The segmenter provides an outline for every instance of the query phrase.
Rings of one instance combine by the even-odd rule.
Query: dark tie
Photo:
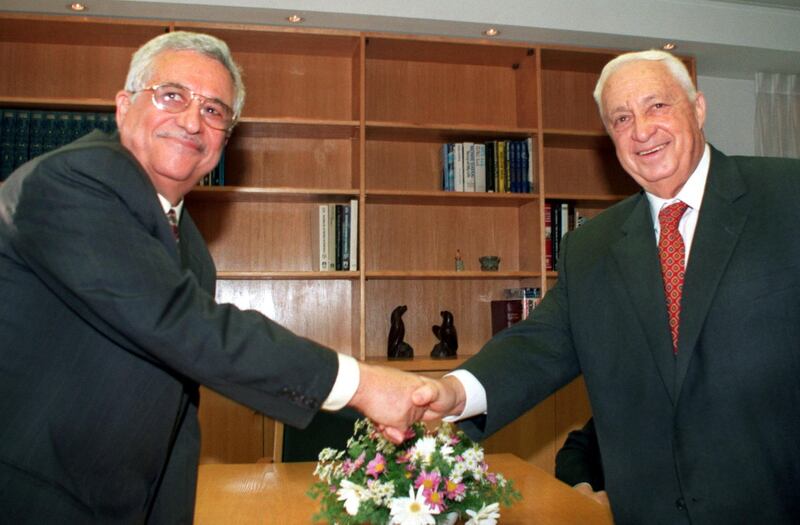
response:
[[[176,212],[174,208],[170,208],[166,215],[169,223],[171,227],[173,235],[176,241],[179,242],[180,240],[178,221]]]
[[[679,201],[662,209],[659,214],[660,232],[660,237],[658,245],[665,296],[673,345],[673,352],[677,355],[678,345],[678,334],[680,318],[680,306],[685,270],[685,245],[678,229],[679,221],[689,205]]]

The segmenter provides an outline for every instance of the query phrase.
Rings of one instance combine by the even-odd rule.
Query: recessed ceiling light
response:
[[[82,3],[78,2],[73,2],[67,6],[70,10],[78,12],[86,11],[88,9],[86,5]]]
[[[492,37],[496,36],[500,34],[499,30],[495,28],[490,28],[484,31],[483,30],[483,35],[487,36]]]
[[[676,49],[677,45],[676,44],[672,42],[667,42],[669,43],[665,43],[662,47],[663,50],[670,51]]]
[[[305,19],[302,17],[298,15],[292,15],[285,19],[291,23],[302,23]]]

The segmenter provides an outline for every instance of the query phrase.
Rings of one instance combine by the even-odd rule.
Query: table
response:
[[[318,509],[318,502],[305,495],[313,480],[314,462],[302,463],[206,464],[199,467],[195,521],[196,525],[257,525],[271,524],[290,525],[311,523],[311,517]],[[609,509],[572,489],[541,469],[510,454],[487,454],[486,459],[491,471],[499,472],[512,481],[524,497],[511,508],[501,508],[500,525],[613,525],[613,520]]]

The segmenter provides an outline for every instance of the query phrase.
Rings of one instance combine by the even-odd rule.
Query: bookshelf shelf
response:
[[[217,280],[252,280],[256,281],[261,280],[356,280],[360,278],[360,272],[356,271],[333,271],[329,272],[313,271],[305,271],[297,272],[285,271],[281,272],[269,271],[218,271],[217,276]]]
[[[356,139],[359,135],[359,122],[352,120],[337,120],[290,118],[268,118],[242,117],[234,131],[234,135],[238,137],[263,138],[320,138],[343,139]]]
[[[493,280],[508,280],[531,279],[541,277],[541,272],[531,272],[513,271],[509,272],[501,271],[366,271],[366,280],[376,280],[380,279],[391,280]]]
[[[51,110],[74,110],[111,112],[115,110],[115,104],[113,99],[89,98],[82,99],[72,98],[46,97],[26,97],[0,96],[0,106],[12,108],[47,108]]]
[[[522,139],[536,134],[537,130],[533,128],[525,128],[488,125],[483,126],[477,125],[453,124],[436,123],[426,124],[408,122],[366,121],[366,140],[423,140],[444,142],[463,141],[467,140],[475,142],[492,140],[500,138],[507,139]]]
[[[344,203],[358,197],[359,193],[354,190],[342,190],[326,188],[313,189],[295,188],[276,188],[223,186],[198,186],[186,197],[191,201],[244,202],[307,203],[336,202]]]
[[[605,194],[591,194],[569,193],[548,193],[545,197],[547,199],[573,201],[578,201],[589,204],[590,203],[596,203],[602,206],[627,198],[631,194],[621,194],[617,195]]]
[[[507,193],[424,191],[380,190],[371,190],[366,193],[366,204],[405,204],[428,205],[475,206],[506,207],[517,207],[534,202],[539,197],[535,194]]]

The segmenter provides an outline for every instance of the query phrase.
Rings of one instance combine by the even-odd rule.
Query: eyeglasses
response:
[[[192,100],[197,99],[200,103],[200,114],[207,125],[218,130],[229,131],[234,123],[234,112],[228,105],[215,98],[210,98],[196,93],[182,85],[174,83],[162,83],[138,91],[152,91],[152,102],[157,109],[171,113],[179,113],[185,111],[191,104]]]

